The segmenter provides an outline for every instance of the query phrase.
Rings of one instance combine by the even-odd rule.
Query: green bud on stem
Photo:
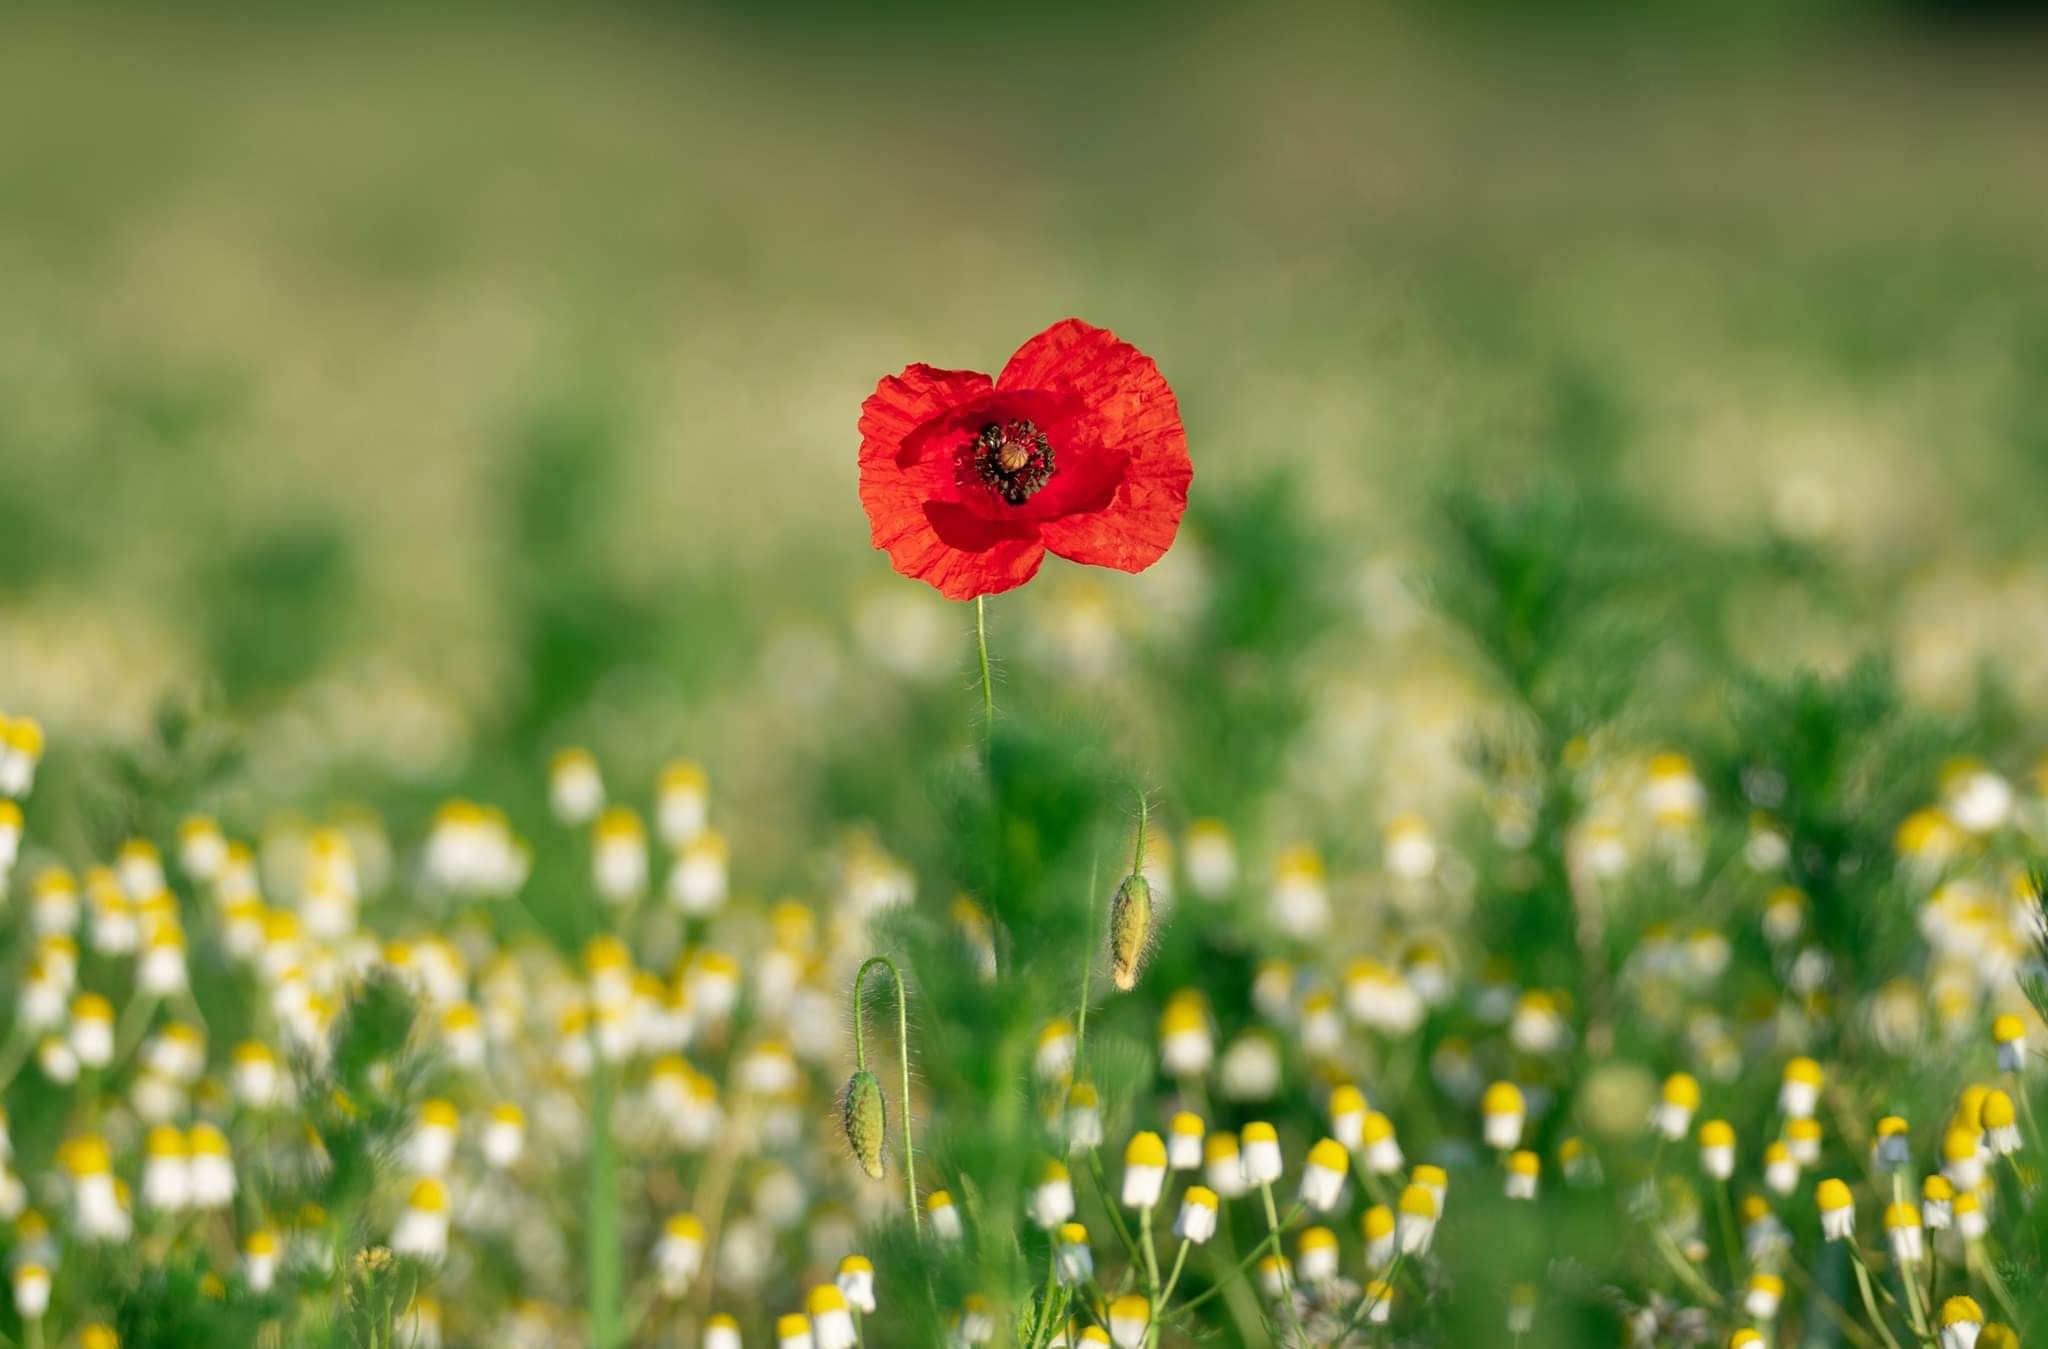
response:
[[[1147,948],[1151,928],[1152,906],[1149,884],[1142,874],[1133,873],[1120,886],[1113,903],[1110,923],[1112,980],[1118,990],[1127,992],[1134,989]]]
[[[872,1073],[862,1069],[854,1073],[846,1086],[842,1100],[842,1126],[848,1146],[863,1170],[872,1179],[880,1179],[884,1174],[885,1101],[879,1082]]]

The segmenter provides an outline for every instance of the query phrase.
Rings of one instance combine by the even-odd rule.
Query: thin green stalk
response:
[[[976,633],[983,698],[984,718],[984,750],[986,755],[992,750],[993,722],[995,713],[991,670],[986,627],[985,596],[977,596],[975,601],[976,611]]]
[[[1140,1212],[1140,1240],[1145,1269],[1145,1287],[1148,1305],[1147,1320],[1144,1339],[1147,1346],[1156,1345],[1158,1336],[1157,1323],[1158,1312],[1163,1305],[1159,1268],[1152,1228],[1154,1205],[1148,1204]]]
[[[1055,1236],[1049,1245],[1045,1285],[1041,1296],[1030,1342],[1029,1349],[1042,1349],[1052,1338],[1059,1322],[1065,1315],[1065,1300],[1059,1303],[1059,1314],[1055,1316],[1055,1300],[1058,1294],[1058,1261],[1057,1240]]]
[[[1159,1296],[1159,1306],[1158,1310],[1162,1310],[1176,1287],[1182,1272],[1191,1243],[1188,1239],[1183,1238],[1181,1242],[1166,1282]]]
[[[595,1349],[613,1349],[622,1342],[621,1327],[622,1265],[619,1230],[617,1163],[611,1131],[612,1085],[610,1069],[600,1062],[593,1075],[592,1138],[589,1172],[586,1279],[591,1340]]]
[[[639,1288],[628,1301],[624,1320],[623,1339],[627,1343],[637,1342],[657,1308],[657,1291],[650,1283]]]
[[[3,1050],[0,1050],[0,1092],[5,1092],[25,1064],[32,1050],[32,1039],[17,1024]]]
[[[1743,1249],[1735,1221],[1728,1183],[1724,1178],[1716,1181],[1717,1203],[1723,1239],[1727,1252],[1732,1288],[1740,1289],[1742,1282]]]
[[[695,1178],[695,1212],[705,1226],[705,1250],[716,1251],[723,1227],[727,1201],[741,1149],[755,1129],[755,1107],[752,1097],[743,1091],[735,1094],[733,1111],[727,1117],[714,1150],[699,1163]],[[694,1315],[699,1321],[708,1314],[715,1298],[717,1262],[707,1260],[703,1275],[693,1285]]]
[[[2013,1189],[2023,1209],[2031,1211],[2034,1204],[2035,1185],[2021,1166],[2017,1154],[2008,1153],[2003,1158],[2013,1184]]]
[[[1089,1174],[1111,1223],[1113,1230],[1119,1238],[1132,1262],[1138,1263],[1142,1258],[1116,1203],[1113,1197],[1100,1161],[1098,1149],[1090,1148],[1087,1153]]]
[[[1876,1342],[1858,1326],[1847,1309],[1838,1302],[1795,1260],[1789,1260],[1785,1269],[1794,1279],[1830,1317],[1848,1340],[1860,1349],[1876,1349]]]
[[[2006,1073],[2008,1094],[2019,1103],[2021,1114],[2035,1150],[2035,1157],[2048,1156],[2048,1146],[2044,1146],[2043,1138],[2025,1085],[2019,1072],[2014,1071]]]
[[[1900,1348],[1876,1302],[1868,1269],[1859,1251],[1852,1243],[1848,1250],[1855,1270],[1860,1292],[1868,1315],[1884,1344],[1890,1349]]]
[[[1660,1223],[1652,1222],[1649,1227],[1652,1245],[1682,1283],[1698,1298],[1717,1309],[1722,1303],[1721,1295],[1702,1278],[1678,1249]]]
[[[857,1067],[865,1071],[863,983],[870,969],[878,965],[886,968],[893,981],[897,998],[899,1027],[900,1103],[899,1131],[903,1140],[906,1195],[914,1232],[921,1234],[921,1214],[918,1202],[915,1175],[915,1157],[910,1114],[910,1074],[908,1060],[907,1001],[904,984],[898,967],[887,956],[875,955],[865,961],[857,972],[854,987],[855,1032]]]
[[[1140,1248],[1145,1269],[1146,1291],[1156,1299],[1160,1288],[1159,1268],[1152,1228],[1153,1206],[1148,1205],[1140,1211]]]
[[[1113,1297],[1101,1285],[1097,1279],[1092,1277],[1087,1280],[1087,1287],[1091,1296],[1081,1300],[1084,1313],[1090,1321],[1106,1332],[1108,1328],[1108,1309]]]
[[[1923,1306],[1917,1279],[1910,1263],[1900,1263],[1897,1270],[1905,1295],[1910,1326],[1917,1341],[1924,1345],[1932,1343],[1934,1339],[1926,1310]]]
[[[1144,869],[1146,836],[1149,814],[1149,798],[1147,793],[1140,791],[1139,798],[1140,813],[1135,839],[1131,872],[1134,875],[1142,874]]]
[[[104,1071],[110,1076],[119,1072],[137,1050],[149,1027],[160,1002],[154,995],[137,994],[126,1006],[116,1030],[112,1056]]]
[[[1983,1240],[1965,1241],[1966,1262],[1969,1272],[1987,1287],[2010,1323],[2018,1324],[2022,1320],[2002,1279],[1983,1251]]]
[[[1237,1264],[1207,1290],[1175,1309],[1176,1313],[1185,1313],[1214,1297],[1246,1272],[1268,1249],[1279,1256],[1278,1231],[1273,1229],[1269,1217],[1269,1235],[1255,1245]],[[1291,1225],[1304,1212],[1304,1206],[1297,1202],[1278,1226],[1282,1229]]]
[[[1272,1254],[1283,1261],[1283,1301],[1290,1326],[1298,1339],[1306,1339],[1293,1298],[1293,1278],[1291,1270],[1286,1269],[1280,1240],[1281,1229],[1270,1181],[1260,1185],[1264,1209],[1269,1229],[1269,1243]],[[1289,1216],[1289,1225],[1302,1208],[1298,1203]]]
[[[1383,1298],[1373,1296],[1369,1282],[1358,1306],[1347,1320],[1341,1333],[1334,1342],[1340,1343],[1361,1324],[1366,1322],[1382,1301],[1391,1302],[1396,1282],[1403,1272],[1407,1255],[1406,1251],[1397,1251],[1395,1258],[1390,1264],[1384,1280],[1386,1291]],[[1520,1337],[1519,1332],[1515,1337],[1515,1342],[1519,1343]]]
[[[1213,1283],[1209,1292],[1185,1305],[1191,1307],[1220,1291],[1224,1296],[1224,1306],[1241,1340],[1247,1347],[1261,1345],[1264,1327],[1258,1308],[1246,1284],[1238,1276],[1244,1268],[1238,1263],[1229,1221],[1225,1212],[1220,1212],[1215,1242],[1206,1252]]]

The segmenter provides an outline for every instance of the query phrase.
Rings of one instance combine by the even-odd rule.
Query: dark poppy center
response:
[[[969,448],[974,472],[980,481],[1009,505],[1021,505],[1044,486],[1055,473],[1055,454],[1046,436],[1030,420],[1018,419],[984,425]]]

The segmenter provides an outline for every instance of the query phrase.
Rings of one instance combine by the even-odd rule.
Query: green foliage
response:
[[[259,1329],[272,1310],[265,1299],[232,1296],[208,1271],[206,1258],[195,1251],[155,1266],[118,1258],[105,1261],[106,1282],[97,1292],[113,1310],[108,1321],[124,1345],[164,1346],[168,1349],[216,1349],[225,1344],[254,1345],[260,1342]],[[210,1277],[217,1281],[213,1290],[204,1286]]]
[[[243,752],[217,704],[196,698],[168,699],[159,705],[148,738],[136,743],[106,747],[84,764],[67,823],[83,829],[82,844],[95,855],[111,855],[126,838],[168,836],[175,831],[178,811],[208,808],[241,768]]]
[[[350,637],[357,581],[351,542],[330,522],[314,518],[281,522],[220,554],[191,589],[202,605],[199,618],[214,672],[231,700],[240,703],[276,697],[321,668]]]
[[[1209,582],[1192,621],[1171,631],[1152,653],[1153,695],[1157,698],[1171,761],[1161,767],[1174,789],[1176,807],[1192,815],[1213,815],[1249,824],[1241,805],[1259,800],[1274,787],[1312,708],[1315,649],[1334,635],[1339,619],[1334,548],[1304,515],[1301,491],[1290,477],[1277,473],[1196,496],[1184,527]],[[1182,677],[1197,665],[1205,671],[1203,679]]]
[[[535,418],[507,460],[504,489],[509,552],[507,598],[515,606],[526,700],[515,724],[543,727],[587,701],[606,671],[645,657],[648,614],[613,578],[609,532],[619,491],[619,432],[600,407],[576,404]]]
[[[1534,724],[1548,755],[1620,716],[1669,616],[1659,610],[1671,597],[1665,570],[1675,559],[1652,546],[1643,525],[1619,501],[1586,499],[1552,484],[1521,498],[1497,499],[1466,490],[1447,496],[1441,507],[1442,564],[1428,577],[1428,592],[1440,610],[1469,638]]]
[[[1780,678],[1745,676],[1731,689],[1731,736],[1714,763],[1717,786],[1781,823],[1790,841],[1789,876],[1811,899],[1816,934],[1855,985],[1869,986],[1898,972],[1895,964],[1871,962],[1871,952],[1892,956],[1909,938],[1913,904],[1896,886],[1892,858],[1893,831],[1914,805],[1931,798],[1943,760],[1960,748],[1963,733],[1905,705],[1888,667],[1867,658],[1836,677],[1805,670]]]

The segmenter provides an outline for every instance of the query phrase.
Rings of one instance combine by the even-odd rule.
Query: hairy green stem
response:
[[[985,596],[977,596],[975,602],[977,643],[983,699],[984,722],[983,729],[985,755],[992,750],[993,722],[995,713],[991,667],[987,638]]]
[[[1141,791],[1139,795],[1140,812],[1136,834],[1131,871],[1133,875],[1142,874],[1144,869],[1146,836],[1149,814],[1149,794]]]

